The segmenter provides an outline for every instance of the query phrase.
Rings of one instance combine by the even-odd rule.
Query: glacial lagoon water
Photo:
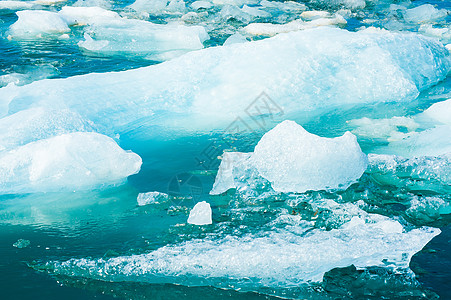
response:
[[[301,1],[234,0],[222,1],[115,1],[101,0],[37,1],[0,1],[0,283],[2,299],[281,299],[377,299],[381,298],[414,299],[450,298],[451,232],[451,83],[450,79],[451,5],[448,1],[323,0]],[[187,223],[190,210],[202,200],[211,205],[212,224],[199,226]]]

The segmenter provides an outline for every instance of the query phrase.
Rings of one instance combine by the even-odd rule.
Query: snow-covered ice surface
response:
[[[451,68],[451,6],[449,1],[334,0],[288,1],[250,0],[49,0],[0,1],[0,265],[6,276],[0,283],[3,298],[84,298],[171,299],[271,299],[278,296],[290,299],[421,299],[450,298],[451,150],[451,83],[448,74]],[[52,277],[35,274],[35,270],[46,272]]]

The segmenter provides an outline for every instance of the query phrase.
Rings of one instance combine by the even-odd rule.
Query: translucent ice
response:
[[[367,157],[361,150],[354,135],[348,132],[342,136],[333,139],[321,137],[309,133],[301,126],[291,121],[285,121],[264,135],[257,145],[250,159],[262,177],[270,181],[274,190],[282,192],[304,192],[308,190],[339,189],[346,189],[362,175],[367,166]]]
[[[397,221],[381,215],[368,214],[355,207],[356,214],[336,229],[328,230],[313,228],[311,222],[303,220],[298,216],[282,214],[268,226],[277,226],[277,230],[260,231],[239,236],[229,235],[221,237],[213,235],[203,239],[194,239],[174,245],[168,245],[145,254],[119,257],[108,259],[72,259],[68,261],[48,263],[45,268],[55,274],[92,278],[111,281],[124,281],[169,282],[183,284],[197,285],[208,280],[209,285],[242,289],[256,289],[264,287],[296,287],[309,281],[317,282],[322,280],[324,273],[335,267],[344,267],[354,263],[357,267],[376,266],[390,266],[396,268],[408,268],[412,255],[422,249],[432,238],[440,233],[439,229],[424,227],[410,230]]]
[[[111,138],[95,133],[79,133],[65,134],[29,143],[9,151],[0,152],[0,193],[21,193],[66,190],[81,190],[103,185],[120,183],[127,177],[138,172],[141,165],[141,157],[131,152],[127,152],[120,148]]]
[[[404,16],[405,20],[410,22],[421,23],[434,21],[445,18],[449,13],[446,9],[436,9],[433,5],[429,4],[426,4],[419,6],[405,11]]]
[[[85,41],[80,41],[79,46],[88,50],[105,54],[125,54],[142,55],[150,59],[159,60],[165,60],[182,54],[192,50],[203,49],[203,42],[210,38],[202,26],[187,26],[175,23],[169,24],[155,24],[147,21],[126,19],[122,18],[115,18],[108,21],[95,22],[85,31],[90,34],[85,36]]]
[[[65,6],[59,11],[59,15],[65,20],[68,25],[87,25],[96,23],[107,22],[111,22],[115,19],[119,19],[120,17],[117,13],[98,7],[81,7]]]
[[[280,33],[284,33],[293,31],[309,29],[317,27],[324,26],[342,25],[346,24],[346,20],[340,15],[337,15],[333,18],[319,18],[308,22],[304,22],[300,19],[295,20],[285,24],[259,23],[252,23],[246,26],[244,29],[247,33],[254,35],[263,35],[272,36]]]
[[[58,34],[63,33],[71,31],[65,22],[58,13],[48,11],[38,10],[25,10],[16,12],[18,19],[10,28],[9,33],[12,37],[17,38],[33,38],[41,36],[43,34]]]
[[[146,193],[140,193],[137,198],[138,205],[140,206],[144,206],[149,204],[160,203],[165,201],[169,199],[169,195],[164,193],[158,192],[148,192]]]
[[[224,193],[229,189],[236,188],[235,178],[233,171],[233,169],[238,162],[249,158],[252,153],[230,152],[224,152],[221,163],[219,167],[218,173],[212,189],[210,192],[211,195],[218,195]]]
[[[436,122],[443,124],[451,125],[451,99],[448,100],[436,103],[431,106],[426,110],[422,113],[422,116],[427,117],[434,120]]]
[[[442,44],[420,35],[392,33],[382,30],[351,32],[339,29],[322,27],[314,29],[293,32],[258,41],[236,44],[232,47],[214,47],[192,52],[164,63],[134,70],[78,76],[65,79],[38,81],[22,87],[11,86],[0,89],[0,107],[3,114],[38,105],[57,107],[61,106],[74,110],[84,118],[100,125],[120,131],[120,127],[158,114],[160,118],[152,118],[149,122],[186,128],[211,128],[215,126],[222,128],[242,113],[263,90],[287,113],[314,110],[338,105],[401,101],[411,101],[417,97],[419,92],[435,84],[444,78],[450,69],[449,52]],[[106,35],[111,33],[100,31]]]
[[[202,201],[197,203],[190,212],[187,222],[190,224],[197,225],[207,225],[212,224],[212,213],[211,209],[210,204],[205,201]]]

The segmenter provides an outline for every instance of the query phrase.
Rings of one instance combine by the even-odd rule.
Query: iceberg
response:
[[[429,4],[426,4],[413,8],[405,10],[404,15],[404,19],[409,22],[420,23],[432,22],[438,20],[445,18],[449,13],[449,11],[445,9],[436,9],[433,5]]]
[[[117,184],[122,182],[129,176],[137,173],[140,169],[142,162],[139,156],[131,152],[124,151],[111,138],[97,133],[77,132],[61,135],[29,143],[11,150],[0,152],[0,194],[6,194],[71,190],[83,190],[100,186]]]
[[[447,75],[451,65],[448,50],[436,41],[417,34],[392,33],[382,30],[365,30],[354,32],[333,28],[318,28],[281,34],[263,40],[209,48],[191,52],[161,64],[128,71],[76,76],[64,79],[55,79],[39,81],[21,87],[9,86],[0,89],[1,116],[34,106],[63,107],[75,111],[85,119],[105,128],[113,129],[118,133],[137,120],[146,120],[147,124],[170,126],[186,130],[208,128],[222,128],[242,113],[263,90],[288,114],[303,111],[311,111],[343,105],[385,102],[408,102],[416,98],[421,91],[437,83]]]
[[[257,144],[253,153],[224,153],[223,158],[212,190],[209,194],[215,195],[223,193],[229,189],[238,187],[235,178],[242,178],[240,171],[235,171],[234,168],[248,169],[255,169],[262,178],[269,181],[274,191],[287,193],[292,192],[301,193],[311,190],[344,190],[359,179],[367,168],[368,162],[366,156],[361,150],[355,136],[348,132],[338,138],[324,138],[307,132],[303,127],[292,121],[284,121],[265,134]],[[251,181],[256,179],[250,177],[246,179]]]
[[[366,169],[368,163],[366,156],[361,150],[355,136],[347,131],[343,136],[335,138],[324,138],[307,132],[303,127],[292,121],[284,121],[263,136],[256,146],[250,160],[261,176],[270,181],[274,190],[280,192],[296,192],[301,193],[310,190],[325,190],[346,189],[360,178]]]
[[[195,225],[207,225],[212,224],[212,213],[211,209],[210,204],[205,201],[202,201],[197,203],[190,212],[187,222],[187,223]]]

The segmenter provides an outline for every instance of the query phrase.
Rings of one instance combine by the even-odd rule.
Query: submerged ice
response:
[[[204,239],[194,239],[178,244],[165,246],[145,254],[118,257],[107,259],[73,259],[63,262],[48,262],[44,268],[55,274],[91,278],[109,281],[170,282],[182,284],[197,285],[207,281],[209,285],[245,289],[274,288],[278,287],[291,288],[310,281],[317,282],[322,280],[324,273],[335,267],[343,267],[353,264],[360,268],[368,266],[383,266],[391,268],[408,268],[411,256],[441,231],[437,229],[423,227],[415,229],[409,229],[397,221],[384,216],[366,213],[354,205],[348,204],[343,206],[351,218],[336,229],[328,230],[312,227],[312,222],[304,220],[299,216],[281,214],[269,224],[264,225],[260,232],[240,236],[228,235],[224,237],[212,236]],[[341,206],[332,201],[325,201],[323,205],[333,210]],[[277,226],[278,230],[265,230]]]

